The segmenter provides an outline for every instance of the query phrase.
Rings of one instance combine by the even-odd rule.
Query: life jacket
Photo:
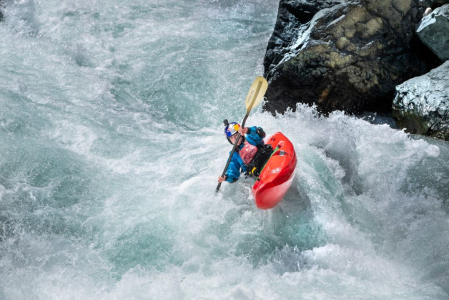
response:
[[[245,175],[250,175],[259,176],[263,168],[273,152],[271,145],[267,144],[263,144],[258,146],[254,146],[245,140],[243,147],[239,150],[239,154],[243,162],[246,166],[247,170]]]
[[[243,148],[239,150],[239,154],[242,160],[245,165],[249,165],[255,156],[258,150],[258,147],[251,144],[247,141],[245,139],[244,143]]]

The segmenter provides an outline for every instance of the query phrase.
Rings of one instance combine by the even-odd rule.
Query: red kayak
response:
[[[257,207],[261,209],[270,209],[277,205],[282,199],[289,188],[292,182],[297,161],[296,154],[293,146],[289,139],[279,132],[277,132],[267,140],[266,144],[270,144],[275,151],[269,159],[257,180],[252,189],[252,193],[254,196]]]

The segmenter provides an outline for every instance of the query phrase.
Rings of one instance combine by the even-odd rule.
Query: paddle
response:
[[[253,83],[250,88],[245,101],[245,105],[247,110],[241,126],[241,128],[244,128],[247,119],[251,110],[259,104],[263,98],[267,89],[268,85],[266,79],[261,76],[258,76]],[[237,148],[241,136],[239,132],[238,135],[226,164],[226,165],[222,174],[222,177],[224,177],[230,163],[231,159]],[[221,182],[217,184],[216,192],[218,192],[221,186]]]

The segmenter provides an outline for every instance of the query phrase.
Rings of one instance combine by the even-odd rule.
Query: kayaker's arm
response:
[[[249,143],[256,146],[264,144],[263,143],[263,137],[264,139],[266,135],[264,131],[261,127],[253,126],[254,127],[250,127],[244,128],[244,129],[246,133],[246,138]]]
[[[242,167],[242,163],[238,153],[234,153],[232,157],[231,161],[228,168],[226,172],[226,178],[225,180],[231,183],[232,183],[238,180],[240,176],[240,168]]]

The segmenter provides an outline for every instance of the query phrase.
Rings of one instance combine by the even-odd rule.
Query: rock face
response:
[[[426,73],[430,68],[426,58],[434,59],[434,55],[422,45],[414,35],[415,28],[428,4],[418,0],[365,0],[343,1],[281,0],[275,30],[268,46],[264,62],[265,76],[270,81],[265,109],[272,112],[284,112],[288,107],[295,108],[297,103],[316,103],[323,113],[338,109],[350,112],[359,112],[364,110],[389,111],[394,94],[395,86],[410,78]],[[431,54],[421,55],[417,54],[422,50]],[[442,63],[437,59],[439,63],[430,67],[437,66]],[[421,48],[412,45],[421,44]]]
[[[432,0],[430,1],[432,5],[441,5],[449,3],[449,0]],[[425,0],[425,2],[429,2],[429,0]]]
[[[449,3],[443,6],[436,9],[428,15],[423,18],[417,30],[417,33],[422,42],[426,45],[443,61],[449,60]]]
[[[428,135],[449,141],[449,61],[446,61],[443,65],[422,76],[411,79],[396,87],[397,93],[393,103],[393,115],[400,127],[405,128],[412,133]]]

